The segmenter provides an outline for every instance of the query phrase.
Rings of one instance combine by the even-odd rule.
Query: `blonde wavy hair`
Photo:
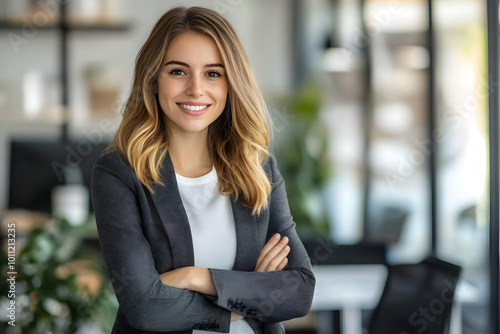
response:
[[[139,180],[152,192],[151,183],[164,185],[160,177],[160,170],[168,148],[168,129],[164,120],[164,114],[159,105],[156,94],[157,80],[167,48],[174,39],[185,32],[193,32],[209,36],[215,42],[222,57],[228,83],[228,99],[224,110],[220,117],[209,126],[208,141],[213,163],[218,173],[221,194],[228,195],[234,194],[243,205],[252,209],[252,214],[259,214],[267,205],[268,197],[271,191],[271,184],[261,164],[269,157],[268,147],[270,139],[269,114],[254,75],[246,52],[236,33],[227,20],[215,11],[199,7],[178,7],[170,10],[161,17],[137,55],[136,59],[132,90],[123,110],[123,118],[114,140],[114,145],[127,159],[135,171]]]

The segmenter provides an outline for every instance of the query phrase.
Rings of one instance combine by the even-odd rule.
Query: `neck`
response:
[[[174,168],[176,173],[186,177],[198,177],[209,173],[212,168],[212,159],[208,145],[207,132],[203,130],[202,132],[171,136],[168,149]]]

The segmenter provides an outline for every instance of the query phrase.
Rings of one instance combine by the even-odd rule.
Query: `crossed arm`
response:
[[[218,296],[209,269],[191,266],[180,268],[164,273],[160,275],[163,284],[177,288],[186,289],[207,295]],[[288,238],[276,233],[266,244],[260,252],[254,271],[261,272],[280,271],[285,267],[288,261],[287,255],[290,251],[288,244]],[[244,318],[240,315],[231,311],[231,321],[235,321]]]
[[[120,307],[120,311],[127,321],[126,325],[122,320],[121,325],[145,331],[183,331],[191,329],[198,324],[210,324],[217,318],[218,332],[228,332],[230,320],[237,320],[236,312],[255,320],[270,323],[302,316],[309,312],[315,282],[307,255],[295,231],[295,225],[289,211],[283,180],[273,165],[273,187],[269,210],[269,231],[280,233],[276,239],[271,238],[261,250],[253,272],[185,267],[158,275],[150,244],[144,233],[143,222],[145,218],[151,220],[149,208],[150,204],[142,186],[131,168],[123,163],[121,156],[112,152],[101,157],[94,168],[92,179],[92,195],[102,250]],[[231,301],[243,299],[245,303],[245,312],[236,310],[229,306]],[[150,228],[157,228],[152,223]],[[288,249],[288,243],[293,249]]]

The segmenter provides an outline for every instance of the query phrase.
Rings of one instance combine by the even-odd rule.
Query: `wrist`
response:
[[[194,267],[189,267],[189,273],[187,279],[189,285],[189,289],[193,291],[200,291],[201,284],[201,280],[200,276],[203,271],[204,268]]]
[[[194,267],[190,267],[189,282],[190,290],[199,292],[208,295],[216,296],[215,286],[214,286],[210,271],[206,268]]]
[[[231,313],[231,322],[232,322],[243,319],[243,316],[239,314],[232,312]]]

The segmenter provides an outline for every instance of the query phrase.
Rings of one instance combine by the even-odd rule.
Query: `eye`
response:
[[[221,74],[219,72],[213,71],[211,71],[209,72],[205,75],[211,78],[216,78],[221,77]]]
[[[176,76],[181,76],[185,74],[183,70],[179,69],[175,69],[171,71],[170,70],[170,74]]]

